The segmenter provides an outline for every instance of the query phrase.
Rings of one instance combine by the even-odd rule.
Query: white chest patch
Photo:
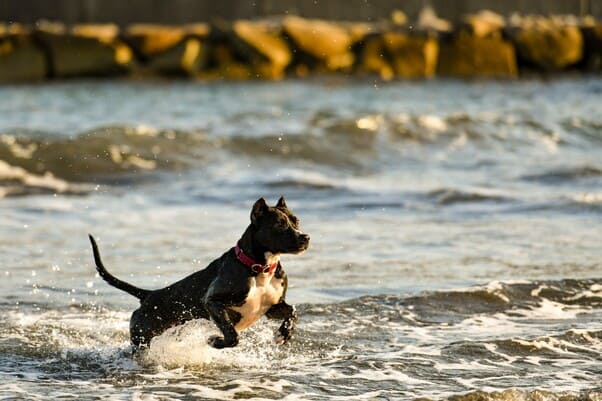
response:
[[[270,308],[281,300],[284,290],[283,283],[283,279],[274,277],[274,273],[261,273],[251,279],[251,287],[243,305],[230,308],[241,314],[241,320],[236,324],[235,329],[239,332],[249,327],[261,318]],[[270,254],[270,258],[266,253],[266,260],[268,264],[273,263],[277,263],[279,259],[279,255],[274,255]]]

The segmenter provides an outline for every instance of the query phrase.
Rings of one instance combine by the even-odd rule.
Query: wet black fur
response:
[[[171,327],[179,325],[193,319],[212,319],[224,335],[212,337],[209,343],[216,348],[232,347],[238,345],[238,334],[234,327],[242,318],[241,314],[229,308],[243,305],[251,287],[251,278],[257,275],[251,269],[240,262],[235,256],[234,247],[212,262],[205,269],[196,272],[164,288],[156,290],[147,290],[136,287],[117,278],[110,274],[103,265],[95,239],[90,235],[96,267],[101,277],[110,284],[140,299],[141,306],[133,312],[130,322],[130,334],[133,345],[137,347],[149,345],[151,339]],[[251,222],[239,241],[240,246],[244,252],[258,262],[265,264],[264,252],[279,253],[299,253],[305,250],[309,243],[309,236],[298,231],[298,219],[287,207],[282,196],[275,207],[269,207],[262,197],[254,204],[251,214]],[[266,316],[271,319],[284,319],[278,330],[285,342],[290,339],[297,319],[295,308],[285,302],[287,283],[286,273],[279,263],[274,276],[283,279],[284,292],[279,302],[267,311]]]

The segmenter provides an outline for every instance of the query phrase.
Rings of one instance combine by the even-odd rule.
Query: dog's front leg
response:
[[[266,316],[271,319],[284,319],[275,336],[276,343],[281,345],[289,341],[293,333],[298,317],[295,307],[286,303],[284,300],[279,303],[274,305],[267,311]]]
[[[223,337],[217,336],[213,336],[209,339],[208,343],[215,348],[220,349],[228,347],[233,347],[237,345],[239,340],[238,335],[226,311],[225,305],[221,302],[208,299],[205,304],[208,311],[212,319],[223,334]]]

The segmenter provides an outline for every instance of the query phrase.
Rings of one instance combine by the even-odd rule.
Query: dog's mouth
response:
[[[295,254],[299,254],[305,251],[309,246],[309,239],[310,239],[309,235],[305,234],[304,234],[299,238],[296,251],[294,251]]]
[[[307,249],[309,245],[308,243],[306,244],[291,252],[291,253],[296,254],[300,254],[307,250]]]
[[[284,253],[299,254],[305,251],[309,246],[309,237],[307,234],[303,234],[297,239],[296,244],[287,249],[281,252]]]

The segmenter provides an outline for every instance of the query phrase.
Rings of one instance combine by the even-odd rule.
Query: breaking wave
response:
[[[428,197],[434,199],[438,204],[445,205],[449,205],[457,203],[480,202],[506,202],[512,200],[512,199],[506,196],[496,194],[492,192],[478,191],[463,191],[452,189],[439,189],[431,191],[427,195]]]
[[[161,171],[173,172],[216,165],[225,160],[237,162],[243,167],[253,160],[273,160],[286,167],[305,168],[309,165],[333,171],[345,171],[357,174],[376,174],[392,169],[416,168],[417,163],[427,169],[429,160],[444,168],[448,164],[466,168],[489,168],[509,157],[504,163],[513,163],[514,154],[528,156],[531,151],[555,152],[562,146],[582,145],[590,139],[578,130],[560,133],[529,118],[485,113],[474,115],[458,113],[441,116],[433,114],[358,113],[349,116],[323,110],[312,113],[294,132],[264,133],[260,134],[249,132],[246,126],[237,129],[236,115],[231,127],[224,128],[226,135],[217,128],[199,130],[161,129],[150,126],[115,125],[102,127],[68,136],[50,132],[31,132],[21,129],[6,130],[0,134],[0,196],[54,193],[76,194],[85,193],[92,188],[78,184],[115,184],[140,182]],[[602,177],[602,169],[593,162],[578,167],[522,174],[521,181],[550,184]],[[441,188],[428,195],[442,205],[484,201],[502,202],[508,200],[504,195],[482,192],[465,192],[452,188]],[[270,184],[274,186],[309,186],[316,189],[328,189],[332,184],[285,180]]]
[[[602,177],[602,169],[594,166],[587,165],[583,166],[570,168],[565,168],[548,171],[543,173],[526,175],[522,177],[523,180],[540,182],[548,184],[553,184],[571,182],[577,180]]]
[[[193,321],[170,330],[154,339],[149,350],[132,355],[127,332],[129,313],[106,306],[72,305],[62,310],[54,305],[23,306],[0,317],[5,332],[0,348],[6,365],[33,380],[52,380],[57,384],[84,380],[90,382],[90,395],[103,387],[116,392],[126,383],[129,390],[143,383],[156,391],[166,379],[170,384],[165,396],[170,399],[189,393],[193,383],[199,394],[220,399],[245,398],[251,394],[271,399],[284,397],[288,394],[305,394],[309,398],[331,399],[347,394],[371,396],[466,400],[527,400],[531,399],[594,400],[601,395],[594,383],[602,372],[598,358],[602,350],[602,331],[594,322],[602,309],[602,279],[525,282],[493,282],[483,286],[455,290],[427,292],[412,296],[388,295],[366,296],[338,303],[299,305],[300,320],[294,340],[285,347],[276,347],[272,337],[277,323],[261,323],[244,332],[238,347],[228,350],[215,350],[207,345],[207,338],[216,332],[214,325],[205,321]],[[277,380],[265,380],[277,376]]]

